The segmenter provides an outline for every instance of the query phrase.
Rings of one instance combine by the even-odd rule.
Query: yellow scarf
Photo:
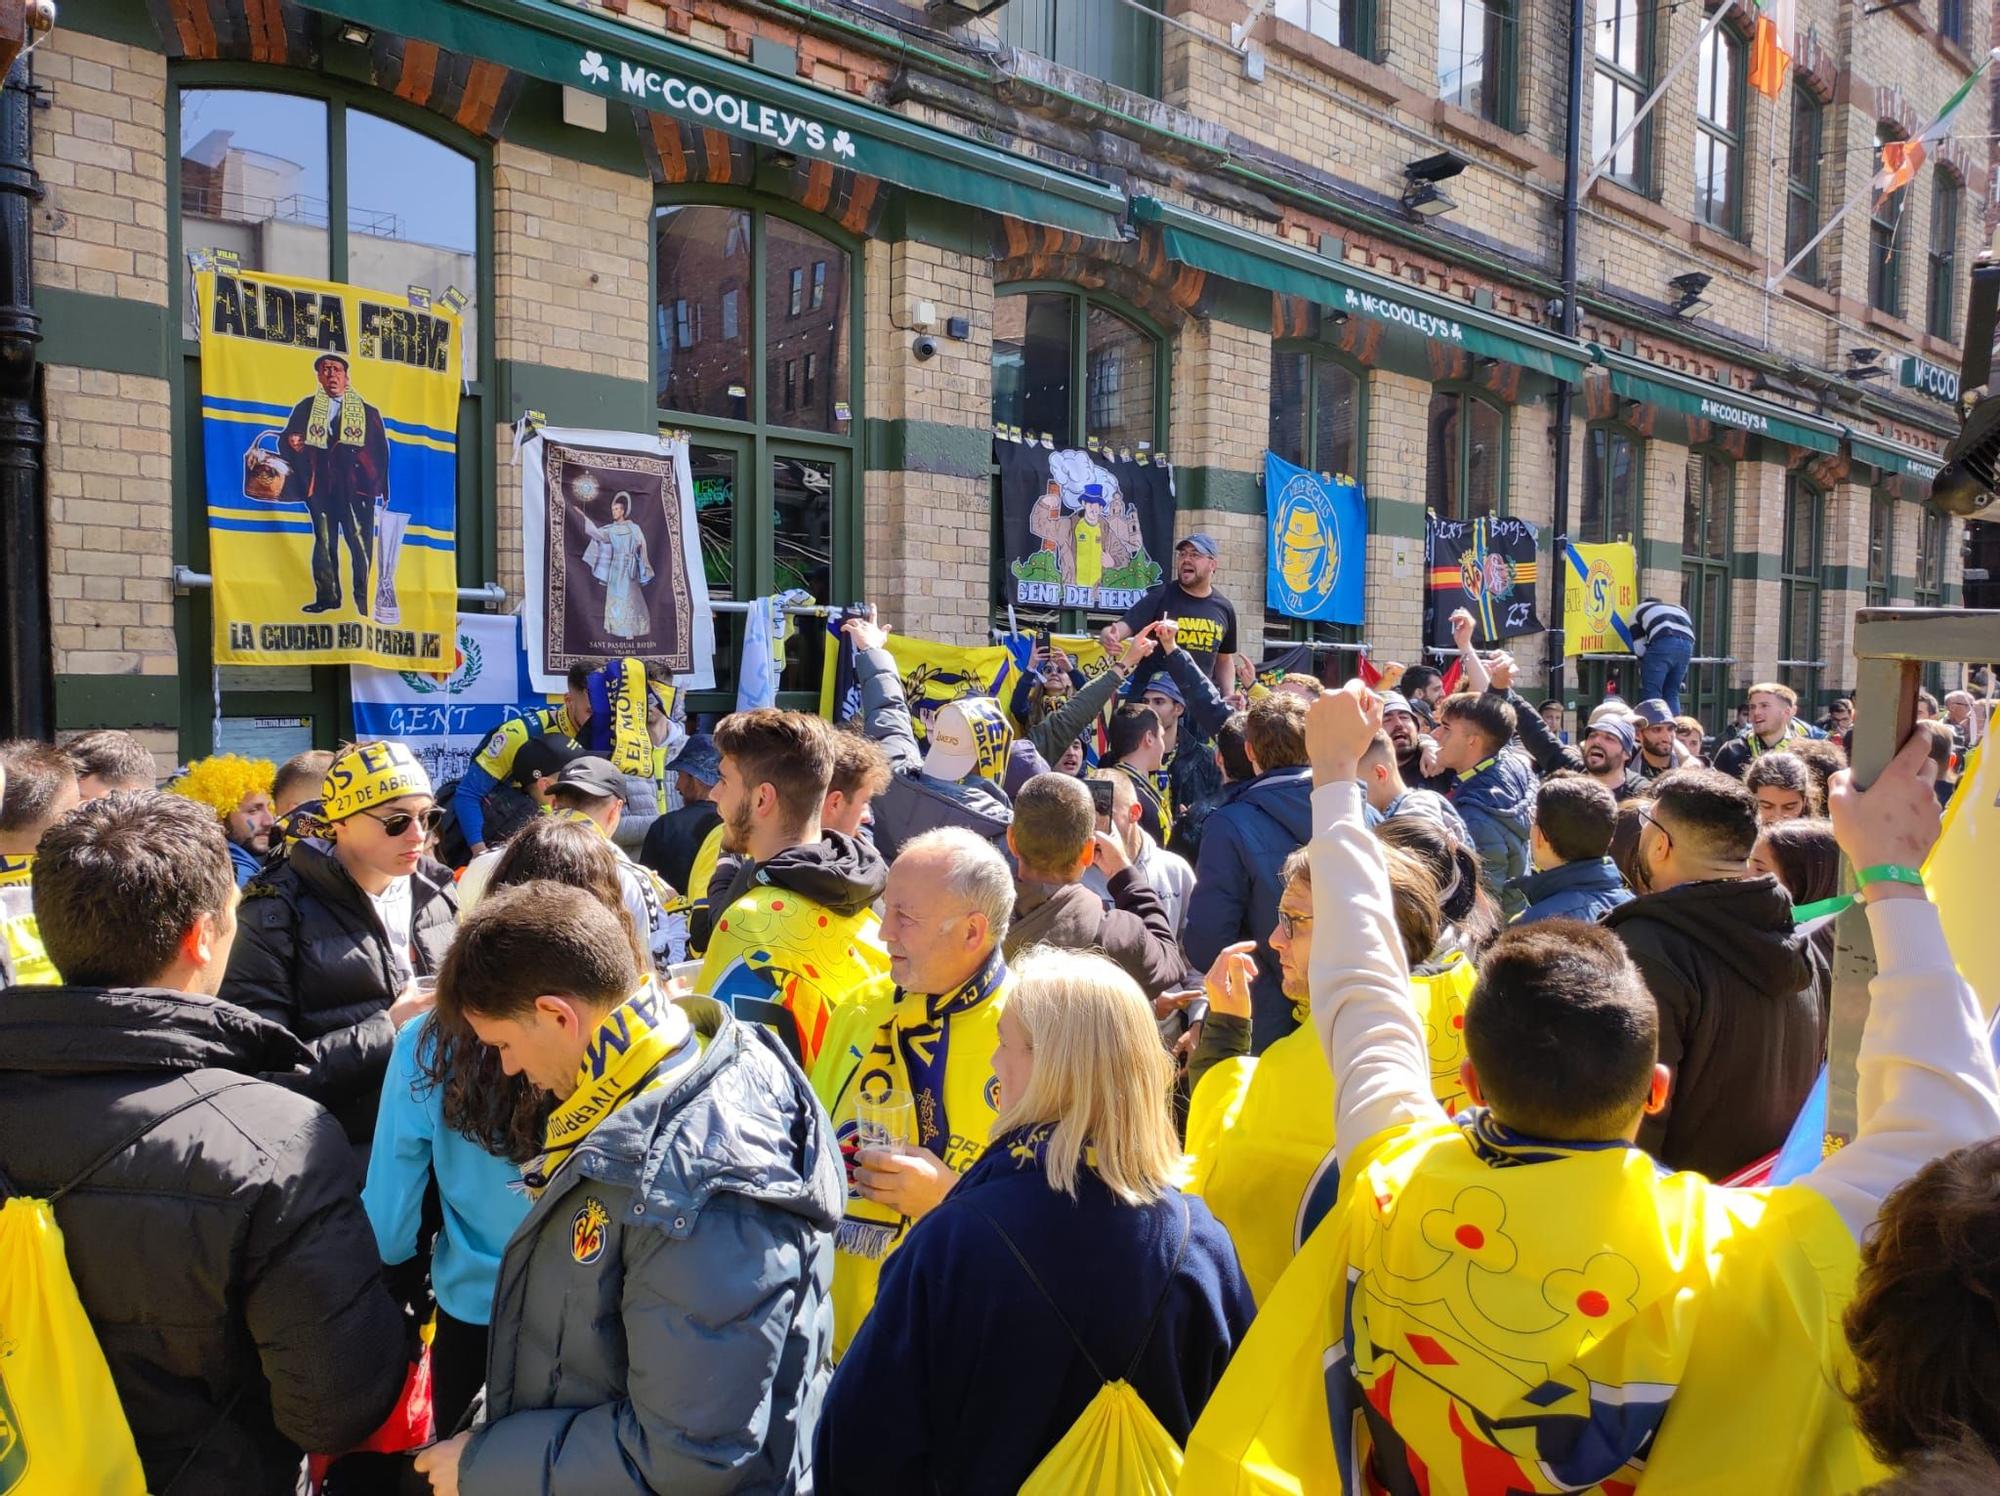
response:
[[[0,887],[25,887],[31,884],[34,853],[18,855],[0,855]]]
[[[339,401],[337,441],[342,445],[359,447],[365,445],[366,427],[365,404],[351,388]],[[304,436],[307,444],[323,450],[328,446],[334,415],[334,402],[326,392],[322,391],[314,396]]]
[[[1697,1174],[1665,1174],[1649,1156],[1623,1144],[1565,1145],[1520,1138],[1477,1111],[1460,1127],[1432,1121],[1389,1130],[1352,1156],[1337,1207],[1278,1282],[1191,1436],[1182,1488],[1206,1493],[1416,1491],[1452,1496],[1502,1491],[1629,1493],[1637,1486],[1671,1492],[1852,1492],[1878,1477],[1839,1390],[1853,1371],[1839,1322],[1857,1273],[1858,1246],[1828,1202],[1804,1185],[1749,1191],[1716,1187]]]
[[[544,1152],[524,1177],[530,1192],[538,1195],[602,1120],[631,1098],[665,1081],[699,1057],[700,1047],[688,1016],[648,978],[633,995],[603,1019],[592,1035],[579,1069],[578,1086],[552,1113],[546,1127]]]
[[[857,1105],[861,1098],[899,1089],[913,1096],[919,1142],[961,1175],[983,1154],[998,1112],[998,1085],[990,1063],[1011,978],[997,950],[982,970],[952,992],[940,995],[909,994],[884,979],[838,1008],[811,1077],[816,1093],[828,1112],[844,1155],[851,1161],[858,1134]],[[907,1235],[910,1221],[895,1211],[864,1198],[851,1188],[842,1221],[837,1229],[834,1291],[836,1356],[842,1354],[872,1306],[882,1264]]]

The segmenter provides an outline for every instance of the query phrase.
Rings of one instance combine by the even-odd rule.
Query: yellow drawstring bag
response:
[[[1061,1439],[1050,1449],[1020,1487],[1020,1496],[1173,1496],[1180,1478],[1184,1453],[1129,1381],[1150,1341],[1184,1259],[1191,1230],[1186,1203],[1182,1199],[1183,1235],[1172,1266],[1126,1374],[1114,1380],[1107,1378],[1008,1233],[983,1211],[978,1211],[994,1229],[1103,1385]]]
[[[0,1496],[144,1496],[146,1484],[139,1456],[107,1363],[72,1278],[53,1204],[168,1118],[234,1085],[190,1097],[150,1120],[45,1199],[23,1196],[0,1174],[0,1367]]]

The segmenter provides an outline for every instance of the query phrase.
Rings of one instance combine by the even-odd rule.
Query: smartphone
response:
[[[1108,779],[1094,779],[1086,781],[1090,792],[1096,815],[1107,818],[1113,813],[1114,803],[1114,786]]]
[[[669,964],[667,972],[668,979],[684,981],[691,989],[695,986],[696,978],[705,964],[705,959],[696,959]]]

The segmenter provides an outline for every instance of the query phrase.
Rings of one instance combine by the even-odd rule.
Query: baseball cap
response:
[[[1177,543],[1175,549],[1191,547],[1200,554],[1212,559],[1219,558],[1219,548],[1216,541],[1206,532],[1196,532],[1180,539]]]
[[[585,756],[573,759],[563,767],[556,780],[557,789],[573,789],[595,798],[624,797],[626,790],[625,775],[604,757]]]
[[[991,697],[970,697],[942,704],[934,714],[928,729],[929,746],[924,764],[924,772],[941,779],[957,781],[974,772],[988,779],[998,778],[1005,772],[1007,747],[1013,734],[999,703]]]
[[[1621,744],[1628,755],[1635,750],[1636,740],[1630,721],[1622,717],[1606,717],[1590,726],[1586,734],[1601,733],[1616,738]]]
[[[515,757],[508,776],[509,781],[518,788],[527,789],[536,775],[556,775],[572,761],[587,756],[588,750],[573,738],[557,733],[545,733],[522,744]]]
[[[1181,689],[1164,670],[1155,673],[1145,681],[1143,688],[1138,694],[1142,700],[1145,694],[1157,693],[1167,697],[1183,709],[1188,705]]]
[[[713,787],[720,779],[720,754],[712,736],[706,733],[696,733],[689,736],[681,750],[666,766],[670,772],[684,772],[704,784]]]
[[[1674,716],[1665,701],[1657,698],[1652,698],[1639,702],[1633,709],[1634,714],[1642,724],[1653,726],[1670,725],[1674,720]]]
[[[1400,692],[1392,690],[1382,693],[1384,716],[1398,712],[1415,717],[1415,713],[1406,697]]]

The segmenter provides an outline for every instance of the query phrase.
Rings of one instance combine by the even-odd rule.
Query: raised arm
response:
[[[888,630],[867,619],[852,617],[841,626],[856,651],[856,673],[861,695],[866,735],[881,745],[897,772],[911,772],[921,767],[924,756],[913,731],[910,713],[892,657],[886,649]]]
[[[1857,1136],[1801,1181],[1827,1198],[1859,1237],[1889,1193],[1932,1158],[2000,1133],[2000,1090],[1986,1024],[1975,995],[1958,974],[1936,908],[1917,885],[1874,883],[1864,893],[1878,964],[1858,1058]],[[1916,733],[1867,792],[1856,790],[1846,770],[1831,781],[1830,809],[1837,838],[1853,866],[1921,866],[1938,833],[1939,813],[1928,771],[1929,739]]]
[[[1463,672],[1464,689],[1477,693],[1484,693],[1491,684],[1490,674],[1473,643],[1475,622],[1469,610],[1461,608],[1454,611],[1449,620],[1454,644],[1458,650]]]
[[[1365,798],[1358,780],[1360,755],[1381,725],[1381,700],[1356,680],[1314,701],[1307,718],[1307,746],[1313,770],[1311,865],[1314,921],[1309,977],[1313,1021],[1335,1081],[1336,1158],[1343,1169],[1354,1150],[1391,1127],[1445,1119],[1433,1096],[1426,1040],[1411,1003],[1409,970],[1394,912],[1382,845],[1365,827]]]

